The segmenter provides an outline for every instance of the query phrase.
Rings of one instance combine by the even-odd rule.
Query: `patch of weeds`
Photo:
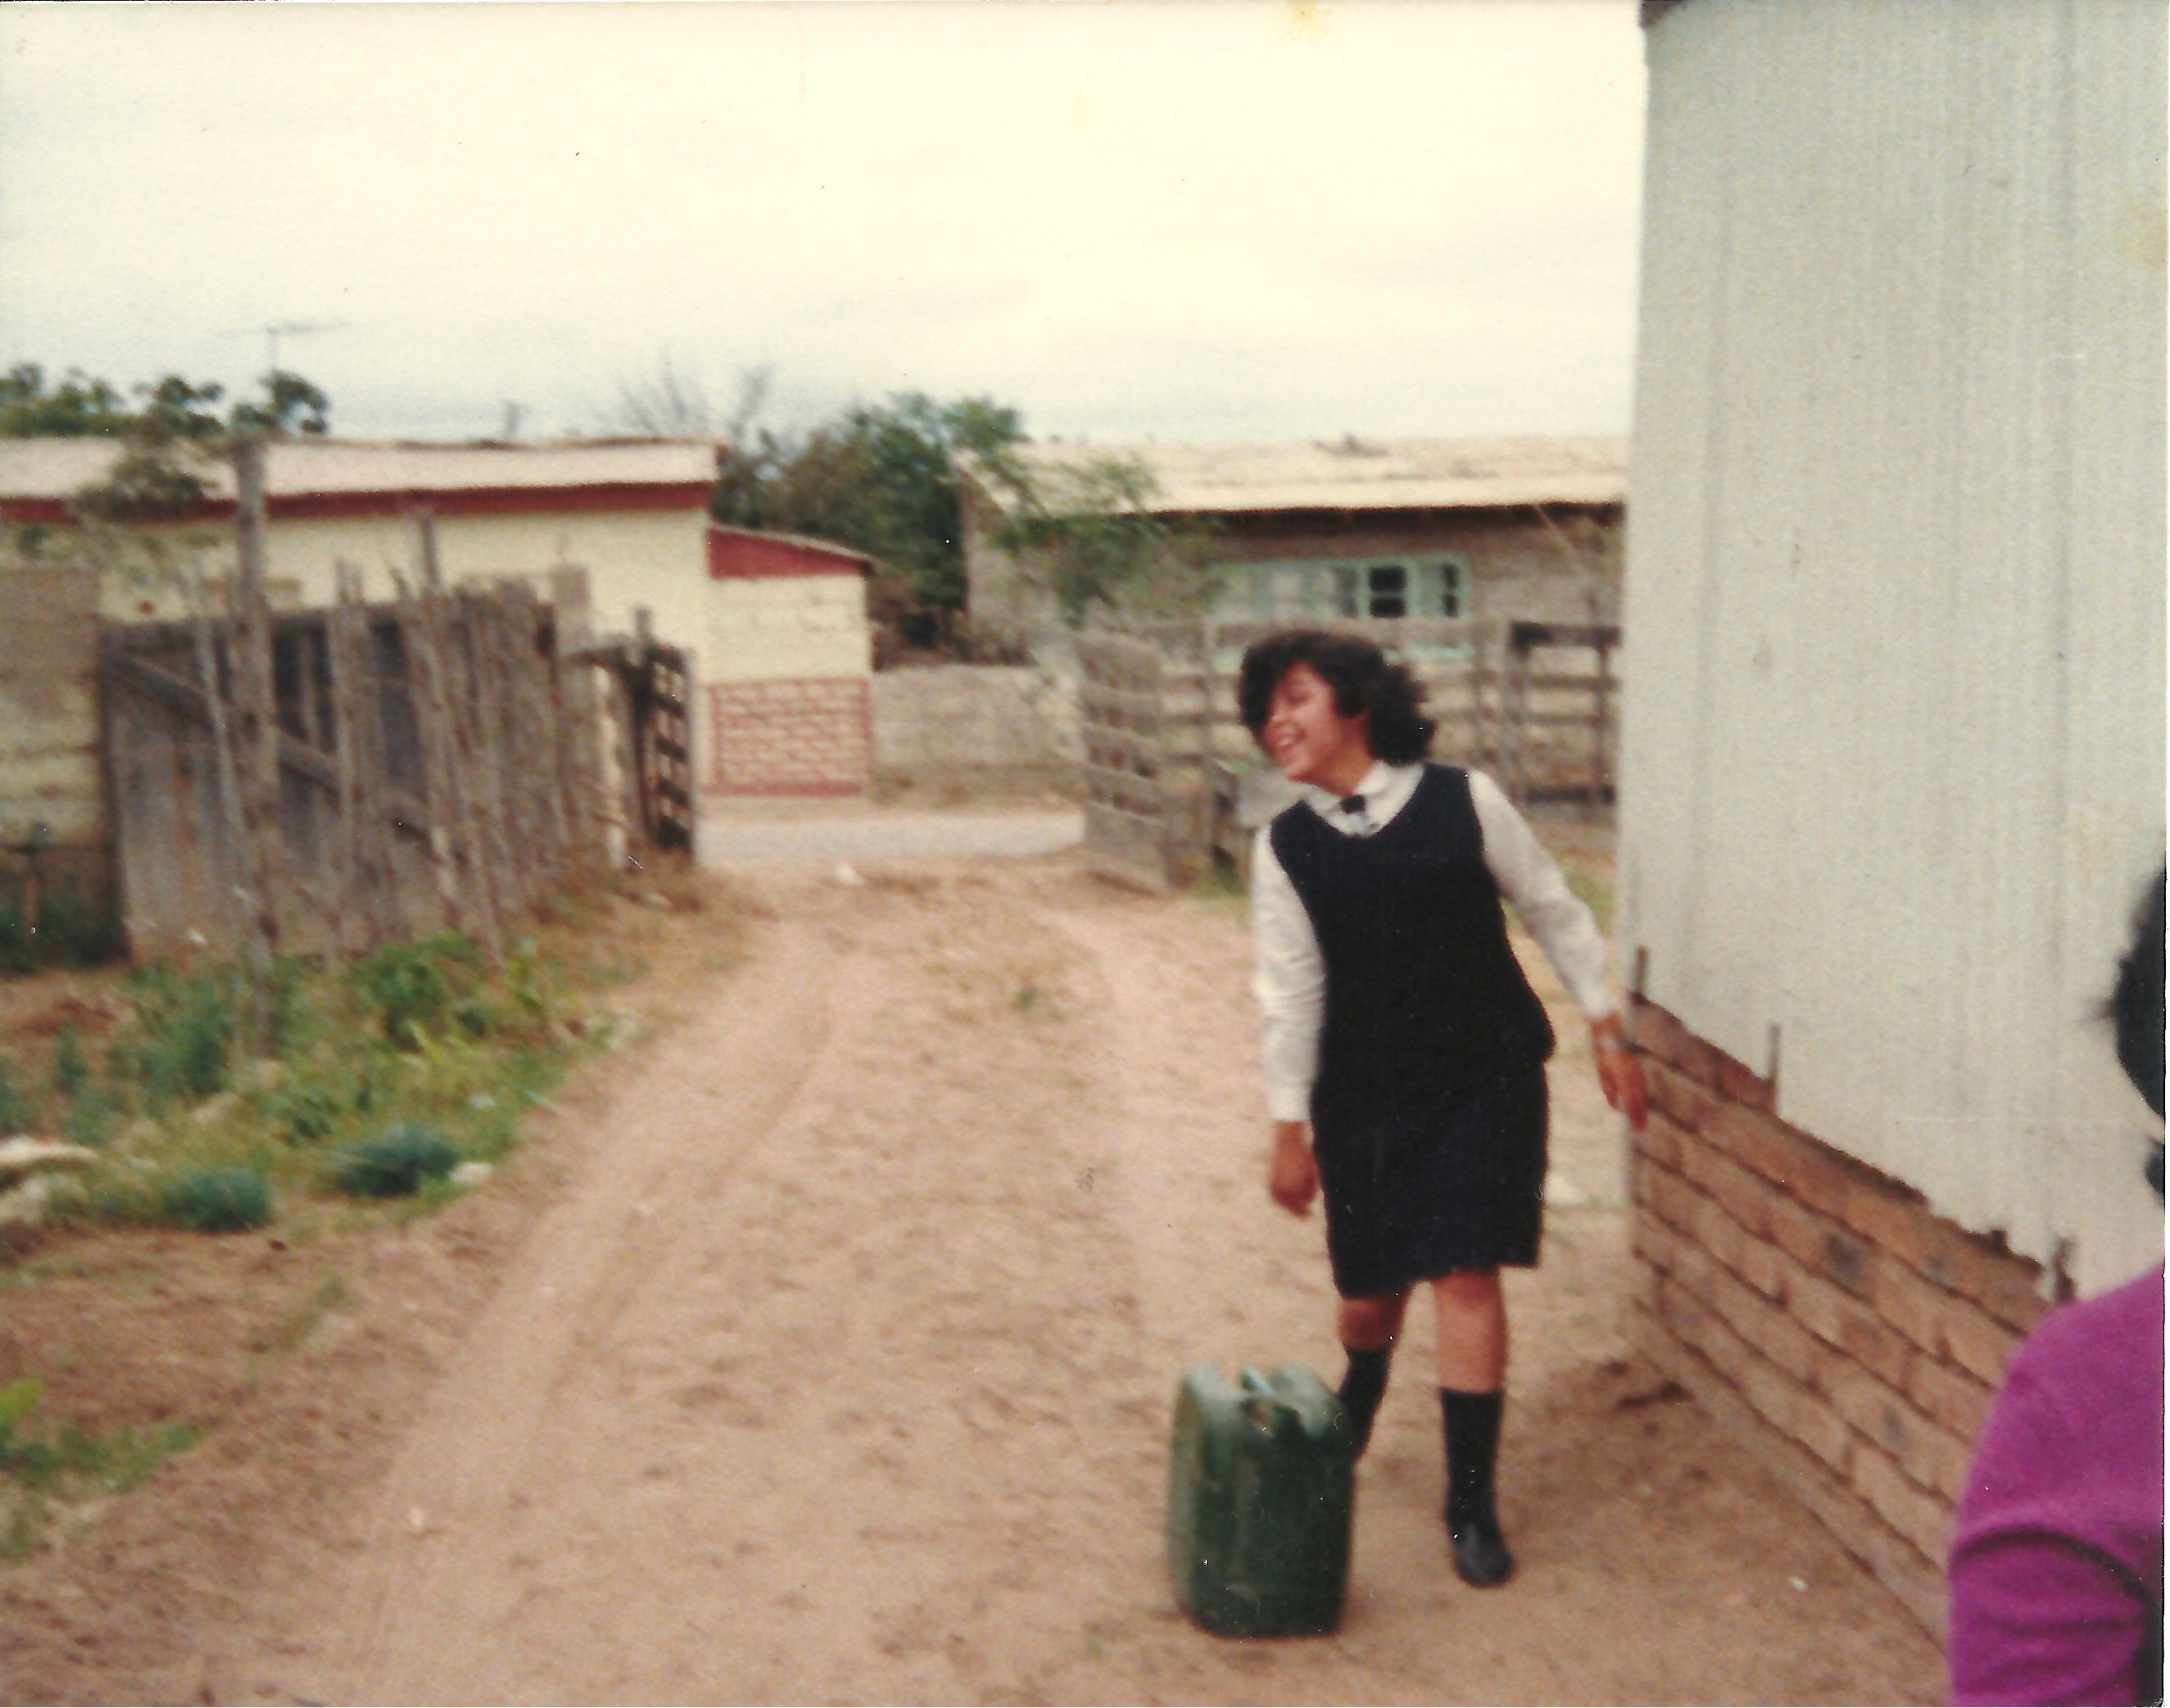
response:
[[[4,1055],[0,1055],[0,1137],[35,1130],[39,1109],[36,1100],[18,1088],[13,1083],[10,1067]]]
[[[347,974],[354,990],[377,1017],[385,1040],[403,1050],[418,1048],[425,1033],[443,1030],[447,1018],[458,1018],[465,1027],[473,1017],[476,984],[484,963],[480,950],[470,939],[455,931],[441,931],[414,943],[389,944],[355,965]]]
[[[165,1219],[179,1227],[206,1233],[242,1231],[266,1225],[273,1216],[273,1198],[269,1181],[261,1171],[252,1167],[195,1168],[167,1183],[159,1197]]]
[[[30,1375],[0,1390],[0,1475],[13,1485],[16,1497],[0,1537],[0,1560],[18,1563],[32,1552],[55,1500],[73,1500],[125,1492],[145,1481],[164,1460],[195,1445],[207,1432],[202,1425],[175,1421],[146,1429],[125,1429],[99,1437],[70,1423],[52,1433],[33,1433],[25,1427],[45,1396],[43,1380]]]
[[[298,1079],[274,1092],[265,1102],[265,1112],[289,1145],[297,1146],[317,1143],[330,1137],[357,1101],[368,1093],[368,1081],[365,1079],[356,1099],[343,1096],[331,1086],[318,1080]]]
[[[199,1101],[218,1093],[227,1083],[239,1006],[238,980],[230,969],[213,969],[183,978],[165,963],[154,963],[132,974],[130,980],[140,1034],[133,1046],[116,1044],[114,1077],[136,1081],[155,1108],[177,1101]]]
[[[444,1179],[462,1160],[460,1151],[435,1128],[423,1122],[405,1122],[392,1127],[377,1137],[346,1149],[334,1161],[330,1177],[338,1189],[355,1197],[387,1198],[414,1196],[429,1181]]]

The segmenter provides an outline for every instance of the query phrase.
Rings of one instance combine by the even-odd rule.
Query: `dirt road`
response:
[[[1303,1362],[1338,1374],[1320,1232],[1267,1204],[1243,921],[1233,905],[1135,898],[1054,860],[869,867],[859,884],[778,871],[759,879],[770,909],[751,962],[622,1073],[583,1120],[537,1137],[505,1183],[485,1279],[456,1283],[426,1254],[387,1266],[355,1308],[376,1326],[306,1348],[265,1406],[354,1399],[353,1353],[408,1312],[430,1332],[378,1399],[382,1451],[338,1454],[312,1434],[307,1489],[272,1488],[227,1581],[177,1602],[185,1661],[99,1673],[96,1619],[77,1610],[80,1693],[268,1700],[1931,1700],[1943,1684],[1935,1653],[1895,1605],[1686,1404],[1625,1364],[1617,1330],[1623,1249],[1613,1137],[1579,1049],[1555,1065],[1555,1204],[1542,1268],[1510,1281],[1516,1340],[1502,1507],[1523,1566],[1512,1588],[1479,1594],[1452,1578],[1437,1515],[1441,1474],[1427,1326],[1413,1333],[1359,1486],[1358,1540],[1346,1627],[1332,1639],[1235,1644],[1197,1633],[1173,1609],[1160,1554],[1168,1405],[1187,1362]],[[138,1495],[137,1525],[156,1524],[157,1503],[210,1500],[219,1461],[207,1452]],[[416,1250],[483,1237],[453,1212],[416,1228]]]

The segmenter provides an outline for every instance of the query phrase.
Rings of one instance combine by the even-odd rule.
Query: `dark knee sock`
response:
[[[1496,1523],[1494,1503],[1494,1470],[1504,1410],[1504,1392],[1467,1392],[1443,1388],[1440,1390],[1448,1471],[1446,1517],[1450,1528],[1467,1523]]]
[[[1344,1348],[1349,1364],[1338,1395],[1350,1416],[1359,1455],[1366,1449],[1387,1382],[1392,1347],[1391,1341],[1387,1346],[1371,1349]]]

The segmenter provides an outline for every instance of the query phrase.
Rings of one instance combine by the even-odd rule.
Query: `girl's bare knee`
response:
[[[1497,1269],[1455,1271],[1435,1278],[1432,1284],[1439,1301],[1451,1307],[1466,1310],[1486,1306],[1502,1294]]]
[[[1363,1349],[1376,1348],[1392,1340],[1398,1333],[1408,1295],[1404,1294],[1372,1299],[1344,1300],[1339,1305],[1339,1326],[1343,1344]]]

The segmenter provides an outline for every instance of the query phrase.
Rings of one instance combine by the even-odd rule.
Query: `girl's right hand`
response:
[[[1298,1217],[1308,1215],[1319,1184],[1317,1164],[1309,1140],[1309,1124],[1301,1121],[1281,1121],[1274,1123],[1274,1145],[1269,1174],[1269,1192],[1275,1202]]]

